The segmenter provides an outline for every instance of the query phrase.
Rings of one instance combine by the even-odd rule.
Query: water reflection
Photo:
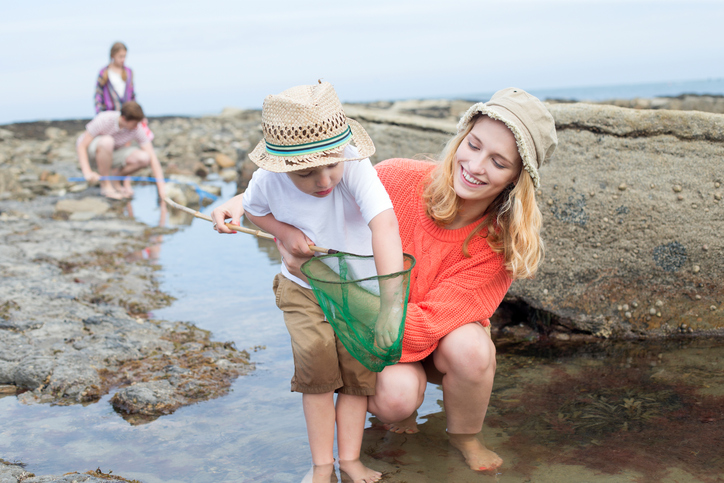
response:
[[[506,460],[498,476],[470,472],[462,457],[447,444],[440,389],[430,384],[418,421],[420,432],[412,436],[385,432],[370,418],[363,442],[363,458],[366,465],[388,473],[387,482],[549,482],[720,481],[724,468],[720,450],[724,445],[724,341],[682,339],[674,341],[551,345],[500,345],[497,376],[483,435],[487,445]],[[27,470],[39,475],[101,469],[144,482],[299,482],[308,471],[310,458],[300,396],[288,390],[293,367],[289,338],[272,295],[271,283],[280,266],[274,243],[248,235],[219,236],[205,220],[193,219],[188,227],[156,239],[145,255],[163,267],[160,276],[163,290],[177,298],[171,306],[152,313],[155,318],[191,322],[212,332],[214,340],[234,341],[239,348],[250,350],[256,371],[237,380],[227,396],[182,408],[145,425],[131,426],[112,410],[108,395],[88,406],[21,405],[15,397],[0,398],[0,458],[27,463]],[[139,186],[131,209],[136,218],[154,227],[164,216],[156,202],[155,187]],[[223,199],[233,195],[233,185],[224,185]],[[165,223],[177,226],[170,215]]]

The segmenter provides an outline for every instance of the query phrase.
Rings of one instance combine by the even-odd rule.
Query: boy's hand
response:
[[[399,332],[399,328],[402,321],[402,317],[403,311],[401,305],[396,304],[390,305],[383,303],[380,309],[380,313],[375,326],[375,345],[384,350],[390,348],[395,342]]]
[[[210,215],[213,221],[215,230],[219,233],[232,234],[237,233],[225,226],[225,221],[230,218],[231,220],[231,224],[240,225],[240,218],[244,215],[243,200],[241,194],[232,198],[213,210]]]

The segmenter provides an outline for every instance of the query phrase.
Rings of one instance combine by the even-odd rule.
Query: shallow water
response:
[[[386,433],[368,420],[363,450],[367,464],[390,473],[389,482],[533,481],[631,482],[636,481],[723,481],[724,467],[724,341],[679,340],[664,343],[644,342],[557,347],[500,347],[496,382],[484,432],[487,443],[507,461],[497,475],[473,474],[446,442],[440,389],[431,385],[419,414],[420,434],[409,436]],[[257,370],[236,380],[229,395],[187,407],[144,425],[132,426],[111,409],[109,395],[88,406],[22,405],[13,396],[0,399],[0,458],[26,463],[26,469],[38,475],[100,469],[145,482],[299,481],[310,466],[300,395],[289,392],[292,363],[288,335],[272,296],[271,281],[280,268],[274,245],[246,235],[218,236],[207,221],[194,219],[191,225],[163,238],[144,255],[157,258],[163,290],[177,297],[170,307],[153,312],[155,318],[189,321],[212,332],[215,340],[232,341],[251,352]],[[153,186],[140,186],[132,206],[136,218],[153,226],[160,220]],[[233,194],[233,185],[225,185],[222,200]]]

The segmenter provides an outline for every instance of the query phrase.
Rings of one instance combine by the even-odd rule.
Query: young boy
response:
[[[245,193],[216,209],[212,214],[217,232],[229,233],[223,222],[228,217],[236,224],[244,212],[254,224],[274,235],[283,257],[281,273],[276,276],[273,285],[278,306],[284,313],[284,319],[291,336],[295,370],[291,383],[293,391],[302,393],[303,406],[314,467],[305,480],[328,483],[334,471],[333,442],[336,423],[340,469],[357,482],[371,483],[380,479],[380,473],[364,466],[359,460],[368,396],[374,395],[376,376],[351,356],[335,335],[304,276],[298,269],[299,259],[313,256],[310,244],[363,255],[374,254],[378,276],[403,271],[403,260],[397,220],[388,196],[368,158],[374,153],[374,145],[362,126],[346,117],[331,83],[321,83],[317,85],[295,87],[265,99],[262,114],[263,139],[249,156],[261,169],[255,172]],[[377,327],[378,340],[385,340],[382,327]],[[335,409],[334,392],[338,393]]]

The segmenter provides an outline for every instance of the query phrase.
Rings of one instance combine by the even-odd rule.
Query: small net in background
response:
[[[415,264],[414,256],[404,254],[404,271],[378,277],[373,257],[339,253],[312,258],[303,264],[301,270],[307,278],[328,320],[340,340],[351,354],[368,369],[378,373],[386,366],[394,364],[400,360],[409,288],[410,273]]]

